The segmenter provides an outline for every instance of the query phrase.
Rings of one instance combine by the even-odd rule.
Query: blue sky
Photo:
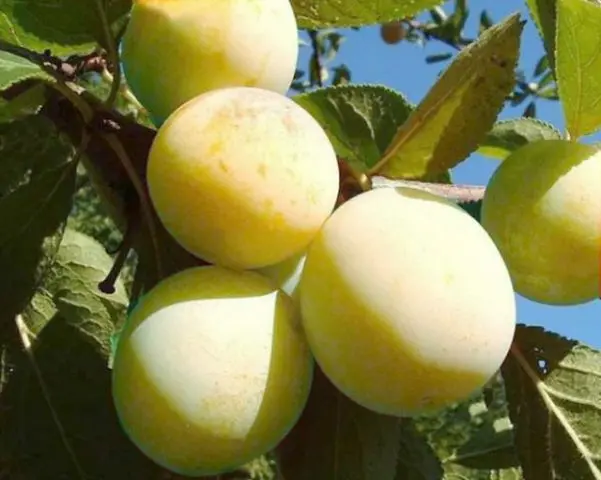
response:
[[[453,51],[439,42],[431,42],[423,48],[414,44],[406,43],[390,46],[383,43],[377,27],[368,27],[358,31],[342,30],[346,39],[332,66],[344,63],[351,68],[353,82],[383,84],[405,94],[411,102],[418,103],[434,83],[439,72],[446,67],[447,63],[429,65],[424,62],[425,55]],[[534,325],[539,325],[597,348],[601,348],[601,301],[597,300],[580,306],[560,307],[537,304],[517,295],[518,322]],[[495,22],[518,10],[528,22],[523,32],[520,64],[529,78],[543,51],[543,46],[523,0],[470,0],[468,4],[471,12],[467,27],[467,34],[473,38],[477,30],[480,12],[485,8]],[[485,185],[499,163],[475,154],[452,171],[454,183],[467,183]],[[538,101],[537,106],[537,116],[563,130],[565,125],[560,102]],[[527,102],[515,108],[507,107],[499,118],[510,118],[520,116]],[[299,67],[306,70],[310,48],[301,48]],[[447,2],[443,7],[448,12],[452,12],[453,2]],[[601,135],[596,135],[590,139],[601,140]]]

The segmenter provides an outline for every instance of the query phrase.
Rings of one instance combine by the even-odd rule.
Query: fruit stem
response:
[[[124,266],[131,248],[134,228],[133,229],[132,220],[130,219],[123,239],[117,250],[117,254],[112,267],[105,279],[98,283],[98,287],[101,292],[107,294],[112,294],[116,292],[115,284]]]
[[[150,201],[144,186],[135,169],[127,152],[118,136],[112,133],[101,133],[102,136],[115,153],[120,160],[127,173],[138,196],[140,202],[140,206],[148,227],[155,256],[155,262],[157,278],[163,278],[162,269],[158,239],[158,234],[153,216],[153,212]]]
[[[109,95],[105,102],[105,106],[109,109],[112,109],[120,89],[121,77],[121,71],[118,52],[105,10],[103,6],[104,2],[101,0],[95,0],[95,2],[101,22],[109,60],[115,72]]]
[[[123,92],[123,95],[127,101],[133,105],[139,110],[147,111],[143,105],[142,105],[132,93],[131,90],[124,84],[122,82],[120,86]],[[102,77],[109,83],[113,86],[115,81],[113,75],[109,72],[107,68],[104,68],[102,72]]]

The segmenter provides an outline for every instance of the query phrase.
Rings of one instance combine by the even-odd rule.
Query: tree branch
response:
[[[373,176],[372,179],[372,188],[385,188],[408,187],[435,194],[450,200],[462,203],[475,202],[483,199],[485,190],[485,186],[448,184],[424,182],[409,180],[393,180],[378,176]]]

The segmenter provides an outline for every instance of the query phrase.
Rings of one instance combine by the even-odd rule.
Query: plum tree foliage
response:
[[[527,11],[496,20],[483,10],[473,32],[468,1],[390,0],[366,3],[334,0],[130,0],[66,2],[1,2],[0,7],[0,306],[0,477],[25,480],[88,479],[388,480],[449,479],[599,480],[601,476],[601,351],[530,324],[541,320],[516,317],[516,294],[551,306],[597,302],[601,292],[601,154],[587,136],[601,130],[598,41],[601,5],[587,0],[524,1]],[[448,63],[417,105],[389,86],[352,82],[353,65],[338,64],[337,52],[344,48],[345,28],[379,29],[384,49],[430,42],[452,47],[424,58],[429,64]],[[499,161],[487,185],[458,185],[452,180],[455,166],[482,160],[473,153]],[[542,56],[529,75],[519,64],[524,22],[536,24]],[[559,100],[565,114],[565,132],[536,116],[538,103]]]

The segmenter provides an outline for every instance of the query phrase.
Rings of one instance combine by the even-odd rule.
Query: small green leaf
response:
[[[316,365],[314,380],[308,403],[299,421],[276,450],[278,468],[286,480],[378,480],[393,479],[396,471],[403,429],[398,418],[376,414],[354,403],[336,389]]]
[[[78,232],[67,229],[54,263],[23,315],[19,325],[25,351],[13,349],[11,358],[14,370],[2,392],[2,406],[10,411],[10,415],[3,415],[0,421],[1,455],[8,460],[4,472],[9,478],[72,479],[105,479],[158,478],[157,469],[127,438],[115,415],[110,392],[110,371],[107,363],[110,347],[110,337],[117,325],[124,322],[127,298],[123,284],[117,281],[116,294],[104,295],[96,286],[109,272],[113,260],[98,242]]]
[[[0,51],[0,90],[4,90],[16,83],[20,82],[24,80],[33,78],[50,79],[49,75],[44,72],[38,65],[18,56],[2,51]]]
[[[442,4],[444,0],[381,0],[377,2],[363,2],[359,0],[351,0],[343,3],[338,0],[291,0],[296,14],[298,24],[300,28],[344,27],[380,24],[415,15],[422,11]]]
[[[548,139],[562,139],[563,137],[560,131],[549,123],[537,119],[527,118],[516,118],[497,122],[478,148],[477,153],[486,156],[502,160],[515,150],[528,143]]]
[[[381,157],[397,130],[407,119],[413,107],[404,96],[384,86],[351,84],[325,88],[294,96],[293,99],[313,116],[323,127],[334,147],[338,156],[344,159],[357,171],[362,172],[372,167]]]
[[[0,292],[10,292],[10,295],[0,295],[0,316],[11,318],[26,305],[45,270],[52,262],[59,245],[66,220],[71,208],[76,176],[73,147],[60,136],[50,121],[37,115],[6,124],[0,124],[0,226],[0,272]]]
[[[415,178],[448,170],[462,161],[475,149],[492,127],[514,84],[514,70],[518,59],[520,37],[523,26],[517,13],[482,33],[478,40],[460,52],[438,81],[397,132],[382,158],[370,172],[393,178]]]
[[[556,72],[559,95],[563,106],[567,129],[573,139],[595,132],[601,125],[601,57],[598,52],[601,47],[601,5],[585,0],[557,0],[557,31]]]
[[[526,0],[530,14],[536,25],[544,45],[550,68],[555,71],[555,58],[556,50],[555,46],[556,34],[556,0]]]
[[[538,327],[518,325],[513,347],[502,368],[502,372],[506,387],[511,419],[515,429],[516,447],[526,479],[561,479],[597,480],[601,478],[601,405],[598,401],[601,397],[601,352]]]
[[[97,42],[102,42],[104,35],[100,9],[103,8],[114,31],[118,24],[122,24],[124,18],[131,8],[131,0],[26,0],[3,0],[0,4],[0,39],[41,53],[46,49],[50,49],[53,54],[58,56],[89,52],[95,48]]]
[[[546,71],[549,67],[549,60],[547,55],[546,54],[542,56],[541,57],[537,63],[533,72],[534,76],[537,77],[539,76]]]

